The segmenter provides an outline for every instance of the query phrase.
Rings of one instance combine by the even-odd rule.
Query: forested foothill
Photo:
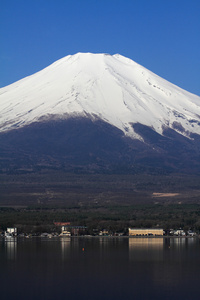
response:
[[[3,231],[8,227],[17,226],[20,232],[41,232],[45,231],[49,232],[56,231],[54,222],[70,222],[72,225],[87,226],[87,233],[92,234],[97,230],[107,229],[113,232],[125,232],[130,227],[137,227],[141,228],[150,227],[159,227],[165,229],[177,228],[190,229],[200,232],[200,176],[174,175],[151,175],[139,174],[135,175],[105,174],[88,174],[68,173],[57,171],[44,170],[36,173],[12,174],[0,174],[0,227]]]

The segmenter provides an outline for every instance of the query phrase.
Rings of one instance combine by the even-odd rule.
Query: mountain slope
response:
[[[68,172],[74,172],[133,173],[149,173],[154,174],[179,173],[200,174],[200,137],[198,136],[193,139],[189,139],[177,133],[173,130],[167,130],[163,136],[155,132],[152,128],[137,123],[134,128],[137,133],[143,138],[143,141],[126,137],[123,132],[107,123],[100,120],[93,121],[88,118],[70,118],[66,120],[55,120],[43,122],[37,122],[19,129],[6,132],[0,134],[0,172],[7,173],[40,171],[42,168],[64,170]]]
[[[0,89],[0,130],[5,131],[20,127],[43,120],[56,119],[60,118],[65,119],[69,117],[86,116],[95,119],[100,119],[116,127],[121,130],[130,137],[142,139],[133,129],[132,124],[139,123],[151,127],[157,132],[163,134],[163,128],[172,128],[183,135],[188,136],[192,133],[200,134],[200,97],[194,95],[183,90],[161,78],[133,61],[120,55],[90,54],[92,53],[79,53],[77,54],[63,58],[41,71],[4,88]]]
[[[159,173],[181,173],[200,174],[200,98],[170,83],[129,59],[117,54],[112,56],[104,54],[79,53],[61,59],[43,70],[6,87],[0,89],[0,172],[22,172],[37,171],[43,168],[53,168],[76,172]]]

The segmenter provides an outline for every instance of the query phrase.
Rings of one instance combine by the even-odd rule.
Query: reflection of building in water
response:
[[[194,244],[197,240],[195,237],[190,237],[192,238],[188,238],[187,241],[188,245]]]
[[[70,237],[63,237],[60,239],[61,243],[62,259],[63,260],[65,260],[69,254],[70,253],[70,249],[71,239]]]
[[[14,260],[16,259],[17,251],[17,238],[13,237],[8,237],[10,238],[5,238],[5,243],[7,258],[10,260]]]
[[[180,250],[182,249],[186,249],[189,245],[193,244],[196,240],[196,238],[191,237],[185,238],[187,237],[172,237],[174,238],[170,238],[170,247],[173,248]]]
[[[152,236],[150,235],[157,236],[163,236],[163,229],[141,229],[135,228],[133,229],[129,228],[129,236]]]
[[[139,261],[159,261],[163,260],[163,245],[164,241],[163,238],[129,238],[129,258],[130,260]]]
[[[189,245],[195,244],[197,240],[196,237],[185,237],[179,236],[181,237],[170,237],[165,239],[165,243],[169,250],[170,249],[178,249],[178,250],[182,248],[182,249],[186,249]]]

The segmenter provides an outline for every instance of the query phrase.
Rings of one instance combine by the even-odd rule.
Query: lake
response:
[[[11,238],[6,241],[3,237],[0,241],[0,300],[21,299],[49,299],[83,299],[93,300],[141,299],[167,300],[180,299],[200,299],[200,239],[195,237],[189,238],[152,238],[94,237],[66,237],[64,238]]]

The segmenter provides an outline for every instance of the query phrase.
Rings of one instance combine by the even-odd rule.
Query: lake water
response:
[[[120,299],[124,300],[131,299],[155,299],[164,300],[183,299],[188,300],[200,299],[200,240],[196,238],[119,238],[99,237],[89,238],[74,237],[70,238],[55,238],[47,239],[38,238],[24,239],[20,238],[7,240],[0,239],[0,300],[21,299],[50,299],[81,299],[104,300]]]

